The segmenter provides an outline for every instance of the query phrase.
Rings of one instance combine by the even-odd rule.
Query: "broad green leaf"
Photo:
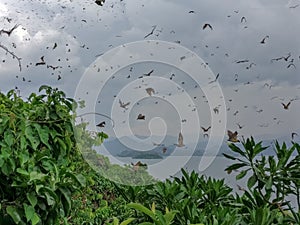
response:
[[[30,181],[37,180],[42,180],[40,181],[44,180],[45,177],[47,177],[47,175],[42,173],[40,173],[36,171],[32,171],[31,173],[30,171]]]
[[[31,147],[35,150],[37,150],[37,146],[38,146],[40,142],[38,137],[37,136],[37,135],[33,130],[31,126],[27,126],[25,130],[25,134],[26,138],[30,141]]]
[[[0,155],[2,159],[8,159],[9,158],[11,154],[10,155],[11,150],[10,149],[6,147],[2,147],[1,150],[1,155]]]
[[[150,210],[144,206],[138,203],[129,203],[127,206],[131,208],[135,209],[141,212],[142,212],[150,217],[155,221],[156,219],[155,214]]]
[[[56,201],[55,203],[55,197],[54,199],[53,195],[49,194],[49,192],[45,192],[44,195],[46,196],[46,200],[49,207],[50,206],[55,205]]]
[[[225,170],[228,171],[236,170],[242,167],[247,166],[249,165],[246,163],[235,163],[237,164],[233,164],[226,168]]]
[[[64,200],[62,202],[64,206],[65,210],[65,212],[66,216],[69,212],[71,208],[71,193],[69,189],[62,187],[59,188],[59,189],[62,194],[64,198]]]
[[[177,213],[180,211],[176,211],[172,210],[170,211],[165,213],[164,218],[166,222],[166,224],[171,224],[171,223],[173,220],[176,214]]]
[[[25,150],[27,147],[27,141],[25,136],[21,136],[20,141],[21,146],[21,150]]]
[[[32,220],[33,216],[34,216],[35,210],[33,206],[29,205],[28,205],[24,203],[23,206],[25,212],[25,216],[27,220],[27,222],[31,220]]]
[[[266,183],[266,187],[265,185],[266,190],[268,190],[272,189],[273,181],[272,176],[270,176]]]
[[[20,161],[21,167],[26,163],[27,163],[30,158],[29,154],[26,150],[22,150],[24,151],[20,153],[19,154],[18,156]]]
[[[60,157],[64,157],[66,155],[67,147],[63,140],[60,138],[56,137],[55,139],[56,143],[57,141],[60,147]]]
[[[17,224],[21,221],[21,217],[17,211],[17,209],[15,207],[11,206],[7,206],[6,210],[8,214],[9,214],[16,224]]]
[[[4,161],[0,156],[0,168],[3,166],[4,162]]]
[[[17,173],[27,176],[29,176],[28,170],[27,172],[26,170],[21,168],[17,168],[16,171]]]
[[[77,181],[81,184],[82,187],[85,187],[86,185],[86,181],[85,177],[81,174],[78,174],[75,176]]]
[[[239,154],[240,154],[240,155],[245,157],[245,152],[243,152],[239,147],[238,148],[235,144],[231,143],[228,145],[231,150]]]
[[[34,126],[37,132],[42,143],[48,147],[50,150],[51,148],[49,144],[49,128],[47,127],[42,127],[38,124],[34,124],[33,126]]]
[[[236,160],[237,158],[227,154],[223,153],[222,153],[224,157],[225,157],[232,160]]]
[[[253,186],[254,186],[257,181],[257,179],[255,175],[252,175],[248,180],[247,185],[250,190]]]
[[[119,225],[119,219],[117,217],[113,217],[113,225]]]
[[[4,140],[9,147],[11,147],[13,145],[14,141],[14,137],[10,131],[6,131],[4,134]]]
[[[34,213],[34,214],[31,220],[31,225],[35,225],[39,223],[40,219],[37,213]]]
[[[34,192],[31,192],[26,194],[28,200],[33,207],[35,207],[35,206],[37,203],[37,198]]]
[[[119,225],[127,225],[136,219],[134,218],[129,218],[124,221],[120,223],[122,224]]]
[[[7,176],[9,176],[13,171],[11,167],[8,162],[4,162],[1,168],[2,173],[3,173]]]
[[[243,178],[244,176],[245,178],[246,173],[247,175],[248,170],[244,170],[242,171],[236,176],[236,180],[239,180]]]
[[[86,185],[86,178],[81,174],[77,174],[75,175],[74,173],[68,172],[66,172],[64,173],[65,177],[70,178],[71,178],[75,181],[80,185],[83,187],[87,186]]]
[[[39,191],[40,194],[44,194],[46,198],[47,203],[50,207],[51,206],[55,204],[59,201],[58,198],[57,194],[54,191],[48,187],[41,187]]]

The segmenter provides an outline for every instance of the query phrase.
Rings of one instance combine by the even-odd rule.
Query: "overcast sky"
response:
[[[29,93],[37,91],[40,85],[45,84],[62,89],[70,97],[80,96],[76,92],[79,86],[81,95],[86,94],[85,100],[93,101],[95,107],[82,112],[94,111],[113,117],[115,131],[109,119],[99,116],[88,116],[84,118],[95,123],[106,121],[106,127],[102,129],[111,136],[125,136],[129,133],[145,136],[162,136],[167,134],[176,137],[182,130],[185,144],[199,139],[206,140],[200,127],[214,126],[207,133],[214,137],[225,136],[227,128],[246,137],[252,135],[262,138],[290,137],[292,132],[300,132],[299,112],[300,108],[300,80],[299,76],[300,58],[300,1],[266,0],[237,1],[233,0],[222,1],[218,0],[140,0],[106,1],[102,7],[96,5],[94,1],[50,0],[30,1],[0,0],[0,29],[9,30],[16,24],[20,25],[8,36],[4,32],[0,37],[0,43],[21,58],[21,72],[17,60],[12,58],[4,49],[0,49],[0,89],[5,92],[16,87],[20,90],[22,96],[26,97]],[[126,47],[130,43],[144,40],[153,40],[169,42],[188,55],[177,55],[169,49],[161,52],[168,60],[174,56],[183,61],[189,58],[193,53],[198,56],[207,64],[205,70],[198,72],[201,78],[205,72],[208,78],[205,84],[200,84],[178,66],[164,64],[160,61],[152,62],[139,62],[119,68],[99,67],[109,51],[124,45],[123,57],[129,60],[133,52],[126,52]],[[81,79],[92,69],[97,70],[97,80],[90,79],[84,86],[80,86]],[[119,101],[130,102],[126,110],[120,107]],[[149,86],[156,91],[151,97],[145,92]],[[136,119],[139,113],[145,115],[145,121]],[[46,64],[36,66],[43,56]],[[138,78],[152,70],[150,77]],[[287,104],[291,101],[288,109],[284,109],[282,103]],[[203,27],[206,23],[211,25],[212,29]],[[112,58],[104,62],[113,62],[116,58]],[[218,80],[211,83],[218,74]],[[153,34],[144,37],[153,30]],[[149,139],[150,144],[155,139]],[[101,92],[96,88],[101,87]]]

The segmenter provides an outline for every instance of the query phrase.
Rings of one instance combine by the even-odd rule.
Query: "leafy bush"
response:
[[[292,148],[288,148],[284,142],[281,147],[277,140],[275,143],[275,155],[264,156],[264,150],[268,148],[262,146],[262,142],[256,143],[252,137],[242,142],[244,151],[234,144],[229,144],[230,149],[239,155],[238,157],[224,154],[225,157],[237,162],[224,169],[229,172],[233,170],[240,170],[235,179],[241,179],[246,176],[248,172],[251,173],[247,183],[247,189],[242,196],[237,198],[237,202],[242,203],[238,212],[245,216],[245,221],[249,224],[257,224],[259,220],[261,224],[279,224],[291,222],[295,224],[300,224],[300,215],[299,211],[300,207],[300,148],[299,144],[293,143]],[[288,198],[296,200],[298,212],[292,207]],[[295,152],[296,156],[292,157]]]
[[[45,94],[37,95],[33,93],[29,97],[27,102],[23,100],[12,90],[5,95],[0,93],[0,146],[1,150],[0,155],[0,183],[1,205],[0,218],[1,224],[57,224],[62,218],[66,218],[69,214],[71,209],[71,193],[85,185],[85,179],[81,174],[77,173],[70,169],[72,159],[78,157],[78,152],[76,151],[71,112],[73,107],[74,101],[65,97],[64,93],[46,86],[42,86],[39,91],[45,91]]]

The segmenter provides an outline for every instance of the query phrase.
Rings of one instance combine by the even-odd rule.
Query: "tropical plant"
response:
[[[170,212],[168,208],[165,209],[165,214],[164,214],[159,210],[156,209],[155,204],[153,201],[151,208],[151,210],[139,203],[129,203],[128,206],[129,207],[134,209],[138,211],[143,213],[149,217],[152,222],[148,222],[148,221],[140,223],[138,224],[143,225],[168,225],[173,224],[173,220],[175,215],[177,212],[176,210],[171,210]]]
[[[289,199],[296,199],[299,211],[300,206],[299,202],[300,178],[300,160],[299,155],[300,149],[298,143],[293,143],[292,147],[288,148],[284,142],[281,146],[276,140],[275,145],[275,155],[271,155],[267,156],[262,153],[269,147],[263,147],[262,142],[256,143],[252,137],[242,142],[243,150],[233,143],[229,144],[230,149],[234,152],[238,154],[238,156],[223,154],[226,158],[238,162],[231,165],[225,169],[229,174],[234,170],[239,172],[236,178],[238,180],[244,178],[248,172],[251,173],[247,181],[247,190],[244,190],[244,194],[239,198],[237,198],[237,202],[241,202],[243,207],[240,208],[240,212],[248,218],[248,223],[260,220],[265,224],[279,224],[283,221],[287,222],[287,221],[299,224],[299,213],[292,207]]]

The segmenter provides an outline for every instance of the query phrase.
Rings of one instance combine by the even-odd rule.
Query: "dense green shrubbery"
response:
[[[147,207],[151,207],[151,203],[154,201],[158,210],[163,211],[165,207],[176,211],[173,224],[190,224],[201,223],[206,225],[210,225],[261,224],[265,225],[278,224],[300,224],[300,198],[299,194],[300,186],[300,148],[299,144],[295,143],[288,149],[285,143],[281,146],[275,142],[275,156],[267,156],[263,155],[265,148],[251,138],[242,143],[243,149],[234,144],[228,144],[232,151],[239,154],[238,157],[225,154],[225,157],[238,162],[225,169],[230,173],[234,170],[239,172],[236,178],[241,179],[250,173],[247,183],[247,188],[243,189],[243,193],[239,195],[233,193],[231,188],[226,185],[223,180],[217,180],[200,176],[194,172],[188,174],[182,169],[183,176],[181,179],[176,178],[145,187],[128,188],[125,193],[132,201],[142,203]],[[155,224],[152,218],[148,216],[144,214],[137,214],[137,222],[147,221]],[[293,207],[288,199],[295,199]]]
[[[275,143],[275,156],[263,156],[265,148],[251,138],[242,143],[242,150],[237,143],[228,145],[239,156],[223,155],[236,162],[225,169],[227,172],[238,171],[237,179],[242,179],[248,174],[248,179],[241,195],[236,194],[221,180],[200,176],[195,172],[188,173],[182,169],[183,176],[145,186],[127,186],[112,182],[111,179],[124,184],[127,180],[141,184],[154,180],[143,168],[135,172],[130,166],[122,167],[110,164],[109,159],[98,154],[93,150],[93,146],[101,144],[107,136],[101,132],[89,132],[85,123],[74,126],[76,103],[71,99],[66,98],[63,92],[43,85],[40,90],[46,93],[41,95],[31,94],[26,102],[11,91],[5,95],[0,92],[0,196],[0,224],[72,224],[76,225],[87,224],[178,224],[232,225],[237,224],[300,224],[300,165],[300,145],[295,143],[289,148],[284,144]],[[289,202],[291,198],[295,199],[296,207]],[[103,173],[112,178],[108,180],[102,177]]]
[[[14,91],[10,91],[7,95],[1,93],[0,98],[0,144],[1,148],[0,159],[0,185],[1,205],[0,218],[1,224],[10,224],[14,223],[23,224],[42,224],[57,224],[60,219],[65,217],[70,213],[71,207],[71,194],[77,189],[85,185],[85,179],[81,174],[77,174],[69,168],[73,159],[79,156],[76,151],[71,112],[74,102],[70,99],[65,98],[64,93],[46,86],[42,86],[39,90],[47,92],[41,95],[31,94],[26,102],[19,98]]]

